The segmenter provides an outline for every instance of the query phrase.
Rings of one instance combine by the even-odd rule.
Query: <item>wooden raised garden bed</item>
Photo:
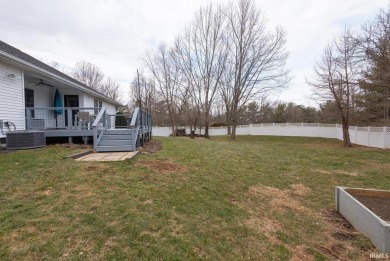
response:
[[[369,238],[376,248],[377,247],[382,253],[390,253],[390,191],[366,189],[360,189],[341,187],[336,187],[336,210],[358,231],[362,233]]]

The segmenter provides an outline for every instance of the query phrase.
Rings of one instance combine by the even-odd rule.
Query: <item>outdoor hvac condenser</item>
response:
[[[9,149],[26,149],[37,148],[46,146],[46,142],[45,133],[44,131],[15,131],[13,132],[7,132],[6,135],[6,148]]]

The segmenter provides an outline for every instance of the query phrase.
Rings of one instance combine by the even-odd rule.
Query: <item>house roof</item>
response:
[[[27,63],[35,66],[41,69],[57,76],[73,83],[94,93],[98,96],[103,96],[107,100],[116,105],[123,106],[122,104],[108,97],[94,89],[65,74],[54,68],[46,64],[14,47],[0,40],[0,53],[4,52]]]

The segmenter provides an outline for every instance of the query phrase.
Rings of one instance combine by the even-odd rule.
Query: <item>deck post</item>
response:
[[[26,117],[27,115],[26,122],[26,130],[30,130],[31,129],[32,119],[31,115],[32,109],[28,108],[26,108]]]
[[[67,113],[68,129],[72,129],[73,125],[72,112],[72,110],[71,109],[67,109]]]

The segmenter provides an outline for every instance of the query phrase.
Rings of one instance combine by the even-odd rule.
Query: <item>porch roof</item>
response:
[[[29,55],[14,47],[0,40],[0,58],[2,57],[13,64],[16,64],[23,69],[27,69],[40,72],[52,78],[56,78],[56,79],[66,83],[69,85],[81,90],[103,99],[114,105],[119,106],[125,106],[120,103],[113,100],[92,88],[91,88],[84,84],[69,76],[46,64]]]

